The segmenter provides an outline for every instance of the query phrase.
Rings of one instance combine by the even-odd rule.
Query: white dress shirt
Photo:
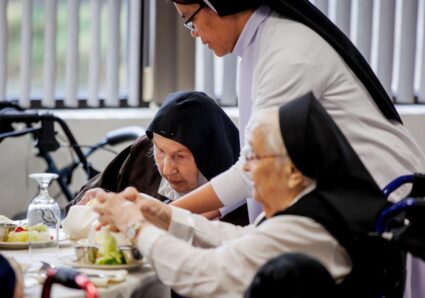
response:
[[[252,225],[241,227],[218,221],[211,221],[182,209],[172,207],[172,219],[168,233],[153,226],[149,225],[142,230],[137,239],[137,247],[153,267],[161,281],[175,290],[182,295],[190,297],[242,297],[259,268],[269,260],[287,252],[301,252],[316,258],[326,267],[337,282],[341,281],[351,270],[351,261],[345,249],[321,225],[307,217],[284,215],[272,217],[258,226]],[[302,193],[299,197],[311,190],[311,188]]]
[[[381,189],[398,176],[425,171],[425,155],[403,125],[396,122],[387,120],[382,114],[363,85],[334,49],[315,32],[302,24],[271,13],[269,7],[261,6],[252,16],[244,28],[234,50],[234,54],[241,56],[239,96],[240,129],[243,133],[250,124],[251,115],[258,110],[273,106],[280,106],[307,93],[312,91],[337,124]],[[213,189],[225,206],[251,196],[251,187],[250,178],[243,170],[244,161],[241,157],[232,168],[211,180]],[[397,200],[405,196],[410,189],[408,184],[392,194],[392,200]]]

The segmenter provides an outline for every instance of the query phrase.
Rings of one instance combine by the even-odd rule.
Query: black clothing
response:
[[[239,138],[238,130],[226,113],[215,103],[215,101],[202,92],[195,92],[183,91],[172,93],[167,96],[163,104],[146,131],[147,136],[151,139],[155,133],[184,145],[190,150],[194,157],[197,167],[207,180],[209,180],[231,167],[238,159],[240,151]]]
[[[10,298],[14,296],[15,286],[17,280],[15,272],[5,257],[3,257],[0,253],[0,288],[2,291],[2,297],[5,297]]]

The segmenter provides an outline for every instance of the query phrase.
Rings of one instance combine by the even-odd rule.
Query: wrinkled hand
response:
[[[102,188],[95,188],[87,190],[84,195],[78,203],[78,205],[85,205],[97,198],[97,197],[106,193]]]
[[[143,213],[144,217],[151,223],[160,228],[164,230],[168,230],[171,220],[171,216],[172,210],[170,206],[163,203],[158,200],[143,194],[140,196],[143,198],[139,203],[140,209]]]
[[[140,207],[140,202],[143,201],[139,198],[139,194],[135,188],[130,187],[119,193],[108,193],[104,192],[97,195],[97,204],[92,209],[99,214],[99,218],[100,226],[104,226],[109,225],[112,230],[117,229],[122,232],[126,232],[127,228],[133,223],[140,222],[144,220]]]

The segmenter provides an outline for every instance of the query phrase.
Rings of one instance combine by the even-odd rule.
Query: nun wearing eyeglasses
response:
[[[423,151],[404,126],[400,117],[391,99],[365,59],[348,37],[309,0],[172,0],[183,24],[190,29],[191,36],[199,39],[219,57],[229,54],[240,57],[238,88],[239,130],[244,132],[256,111],[269,107],[280,106],[311,91],[331,116],[343,132],[379,186],[383,188],[398,176],[425,171],[425,156]],[[243,172],[243,163],[239,162],[229,170],[211,180],[196,193],[189,193],[172,204],[198,213],[233,203],[251,197],[249,177]],[[398,200],[410,193],[410,186],[405,185],[391,194],[391,200]],[[258,215],[260,208],[253,200],[247,200],[251,219]],[[246,144],[243,133],[241,133],[241,149]]]
[[[325,267],[343,293],[349,293],[348,297],[371,297],[382,289],[382,273],[374,246],[365,246],[354,241],[359,234],[373,230],[375,218],[379,212],[387,203],[378,187],[343,135],[316,99],[310,94],[278,109],[274,108],[257,114],[248,135],[250,150],[245,153],[244,169],[252,176],[252,187],[255,199],[265,210],[252,225],[241,227],[226,223],[209,221],[203,217],[140,195],[135,189],[129,188],[118,194],[109,194],[99,197],[100,204],[95,208],[103,225],[110,224],[127,234],[156,272],[160,280],[181,295],[193,297],[242,297],[258,269],[269,260],[285,253],[298,252],[313,257]],[[133,201],[135,206],[124,206],[128,200]],[[381,249],[378,254],[384,254],[387,250]],[[370,256],[368,250],[373,251]]]

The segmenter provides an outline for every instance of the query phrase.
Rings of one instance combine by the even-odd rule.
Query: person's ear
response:
[[[300,171],[292,164],[292,163],[288,165],[288,185],[289,189],[293,189],[298,188],[303,185],[304,177]]]

